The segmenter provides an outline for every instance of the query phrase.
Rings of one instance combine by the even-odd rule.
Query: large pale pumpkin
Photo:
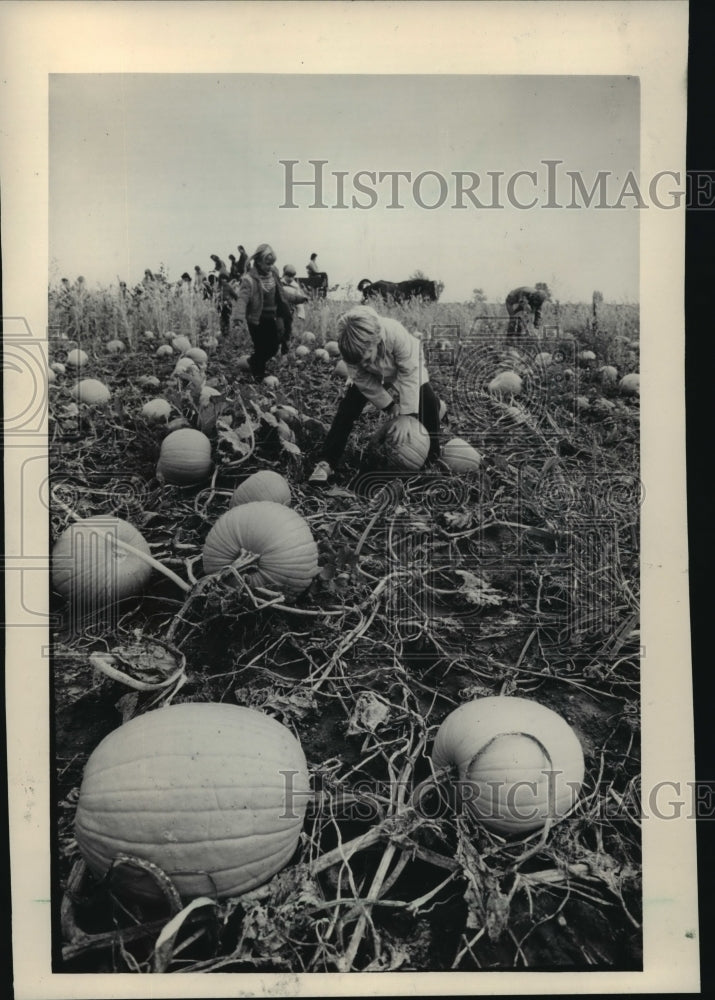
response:
[[[230,507],[254,501],[271,501],[284,505],[290,504],[291,498],[290,485],[283,476],[273,470],[260,470],[250,476],[240,484],[234,492],[230,503]]]
[[[74,398],[80,402],[90,405],[103,405],[109,402],[111,398],[111,392],[104,383],[96,379],[82,379],[71,390]]]
[[[157,471],[168,483],[179,485],[194,484],[202,481],[209,475],[212,466],[211,451],[211,444],[207,436],[201,432],[192,428],[181,428],[170,433],[162,441]]]
[[[579,740],[567,722],[554,711],[534,701],[516,697],[488,697],[467,703],[454,710],[442,723],[434,743],[433,762],[437,768],[451,766],[456,770],[457,786],[463,807],[486,826],[502,833],[522,833],[542,827],[549,818],[555,820],[564,815],[576,801],[584,776],[584,760]]]
[[[76,610],[91,612],[93,608],[106,606],[141,592],[151,576],[151,566],[132,552],[115,543],[115,538],[148,555],[151,554],[149,546],[139,531],[126,521],[113,517],[95,516],[74,523],[59,537],[52,551],[52,587],[73,604]]]
[[[88,361],[88,357],[87,353],[79,349],[73,349],[68,354],[66,360],[68,366],[79,368],[83,367]]]
[[[523,382],[520,376],[515,372],[510,370],[506,370],[498,373],[488,384],[488,390],[490,394],[500,396],[511,396],[520,394],[523,387]]]
[[[185,900],[204,895],[222,898],[239,895],[261,885],[288,863],[297,846],[310,791],[305,757],[298,741],[284,725],[262,713],[242,706],[214,703],[185,703],[166,707],[138,716],[108,735],[89,757],[82,780],[75,821],[75,836],[80,850],[93,874],[102,878],[119,852],[154,863],[170,877]],[[139,899],[156,897],[156,888],[140,868],[123,865],[116,868],[110,884],[116,893]]]
[[[287,594],[298,594],[308,587],[318,571],[317,558],[317,547],[307,522],[296,512],[282,504],[269,501],[253,501],[231,508],[220,517],[207,536],[203,551],[203,566],[206,573],[215,573],[246,553],[259,555],[259,561],[241,573],[250,584],[280,590]]]

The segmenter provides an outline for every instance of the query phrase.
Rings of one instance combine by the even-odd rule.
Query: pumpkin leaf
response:
[[[291,441],[281,438],[281,447],[290,454],[298,456],[302,454],[301,450],[298,445]]]
[[[216,422],[216,428],[218,440],[218,447],[225,452],[244,457],[250,453],[250,446],[242,439],[240,434],[231,428],[229,422],[226,418],[219,418]]]
[[[122,716],[122,725],[135,716],[139,697],[137,692],[132,692],[124,695],[115,703],[115,706]]]
[[[468,511],[454,512],[443,512],[443,518],[450,527],[458,529],[462,529],[468,527],[472,520],[472,512],[467,510]]]
[[[263,707],[269,708],[277,712],[285,719],[303,719],[308,715],[317,711],[317,705],[313,691],[294,688],[290,694],[278,693],[271,694],[266,700]]]
[[[353,500],[355,496],[354,492],[338,486],[334,486],[324,492],[326,496],[345,497]]]
[[[383,725],[390,715],[390,707],[380,697],[369,691],[362,691],[358,697],[346,731],[346,735],[354,735],[367,732],[374,733],[379,726]]]
[[[468,571],[455,569],[455,573],[463,578],[463,584],[460,588],[460,593],[471,603],[481,606],[497,606],[502,604],[506,599],[505,595],[491,587],[484,579]]]
[[[509,897],[505,895],[495,886],[488,893],[486,901],[486,912],[485,923],[489,940],[496,943],[508,926],[510,909],[509,902]]]
[[[89,663],[96,669],[113,679],[118,680],[137,690],[150,690],[166,687],[177,680],[184,670],[185,660],[181,654],[177,655],[167,648],[157,643],[147,642],[116,647],[108,652],[94,652],[89,655]]]

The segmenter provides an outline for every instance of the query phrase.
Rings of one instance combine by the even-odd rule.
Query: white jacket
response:
[[[385,386],[393,386],[399,394],[400,414],[417,414],[419,407],[419,387],[429,380],[421,342],[396,320],[388,317],[380,317],[382,343],[378,346],[378,354],[374,364],[347,365],[349,373],[355,385],[376,408],[383,409],[393,401]]]

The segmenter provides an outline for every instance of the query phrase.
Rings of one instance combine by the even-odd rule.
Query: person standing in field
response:
[[[356,306],[338,318],[338,344],[352,381],[345,392],[324,442],[321,457],[309,479],[311,483],[325,483],[333,473],[346,445],[353,426],[369,401],[390,418],[408,414],[419,419],[430,435],[430,448],[426,462],[432,462],[440,457],[439,428],[439,400],[431,387],[420,340],[395,319],[381,316],[370,306]],[[388,391],[389,386],[397,392],[398,401]]]
[[[224,261],[216,254],[209,255],[214,263],[214,270],[218,276],[225,274],[228,278],[229,272]]]
[[[327,274],[319,269],[317,262],[317,253],[311,253],[308,264],[305,266],[308,273],[309,279],[313,279],[314,277],[323,281],[327,281]]]
[[[307,297],[296,280],[296,268],[292,265],[287,264],[283,268],[283,273],[281,277],[281,282],[284,294],[292,313],[294,325],[296,320],[304,321],[306,316],[304,303],[308,301]]]
[[[194,265],[194,289],[196,292],[203,291],[204,284],[206,280],[206,274],[199,265]]]
[[[230,263],[229,270],[229,276],[230,280],[235,281],[240,280],[241,274],[238,269],[238,262],[234,254],[229,254],[229,259]]]
[[[511,291],[507,296],[505,301],[507,312],[510,318],[507,333],[511,335],[530,332],[531,327],[538,329],[541,323],[541,313],[544,303],[552,298],[546,283],[538,283],[535,287],[522,286]]]
[[[239,252],[239,256],[236,267],[237,275],[239,278],[245,273],[248,262],[248,255],[243,245],[238,245],[237,248]]]
[[[234,307],[237,325],[247,327],[254,349],[247,362],[255,380],[261,380],[265,375],[266,364],[280,349],[283,354],[287,353],[292,327],[291,310],[284,294],[279,274],[275,266],[276,255],[270,245],[264,243],[259,245],[252,257],[249,267],[242,277]]]
[[[218,278],[217,309],[219,313],[220,321],[220,332],[222,336],[227,336],[230,331],[232,310],[234,302],[238,299],[238,292],[225,273],[220,273]]]

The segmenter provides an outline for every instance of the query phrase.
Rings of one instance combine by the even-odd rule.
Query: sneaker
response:
[[[333,470],[327,461],[319,461],[308,480],[311,483],[323,483],[327,482],[328,478],[333,474]]]

